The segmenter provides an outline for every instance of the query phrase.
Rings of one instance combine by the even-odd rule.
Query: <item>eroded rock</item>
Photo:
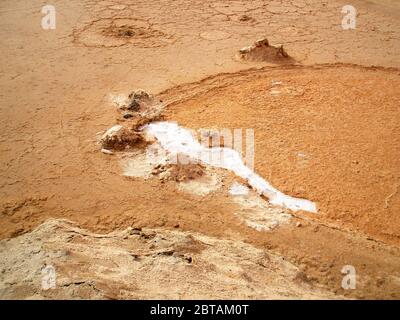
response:
[[[100,142],[102,149],[109,150],[124,150],[133,147],[139,143],[143,141],[141,134],[127,128],[121,125],[115,125],[106,131],[106,133],[101,137]]]
[[[141,89],[139,89],[130,93],[128,96],[124,95],[111,95],[110,101],[117,107],[121,116],[120,120],[125,121],[129,121],[133,130],[138,130],[142,126],[152,121],[161,120],[161,113],[164,106],[162,100],[151,94]]]
[[[171,164],[159,165],[154,168],[152,172],[153,175],[159,175],[160,179],[165,180],[169,180],[177,182],[185,182],[199,178],[204,175],[205,167],[198,163],[191,163],[187,164]]]
[[[270,44],[267,38],[262,38],[264,39],[257,40],[253,45],[243,48],[239,50],[238,56],[240,60],[255,61],[275,62],[279,62],[290,61],[291,59],[282,44],[274,45]]]

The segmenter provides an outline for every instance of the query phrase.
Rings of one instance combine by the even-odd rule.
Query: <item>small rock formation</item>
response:
[[[121,95],[113,97],[112,101],[117,107],[120,112],[123,121],[131,121],[133,129],[137,129],[142,126],[152,121],[159,120],[161,115],[161,112],[163,108],[163,104],[161,100],[141,89],[131,92],[128,97],[122,97]]]
[[[138,90],[131,92],[126,100],[118,105],[118,108],[123,111],[138,112],[142,112],[148,109],[153,106],[160,105],[161,101],[157,100],[154,96],[141,89],[138,89]]]
[[[271,45],[266,37],[256,41],[253,45],[243,48],[239,50],[238,56],[240,60],[255,61],[277,62],[281,62],[290,59],[288,54],[283,47],[283,45]]]
[[[168,164],[162,165],[162,164],[155,166],[152,172],[153,175],[158,175],[161,180],[169,180],[177,182],[184,182],[202,177],[204,175],[205,167],[198,163],[193,163],[181,164]]]
[[[132,101],[136,101],[139,104],[143,103],[152,104],[154,101],[154,96],[141,89],[139,89],[137,90],[132,92],[129,96],[130,99],[132,99]]]
[[[138,133],[132,130],[126,128],[121,125],[115,125],[106,131],[106,133],[101,137],[100,142],[103,150],[116,150],[120,151],[128,148],[133,147],[143,140],[142,136]]]
[[[239,21],[243,22],[247,22],[249,21],[251,22],[256,20],[250,16],[249,16],[245,14],[244,14],[239,17]]]
[[[161,100],[143,90],[139,89],[130,93],[128,96],[124,95],[110,95],[110,100],[118,109],[120,116],[121,117],[116,120],[120,122],[124,121],[128,122],[123,125],[116,125],[106,131],[100,139],[101,151],[106,154],[113,154],[113,151],[122,151],[136,147],[146,146],[149,142],[141,130],[142,127],[150,122],[162,119],[161,118],[161,113],[164,106]]]
[[[123,118],[126,119],[132,118],[134,115],[130,112],[124,112],[123,114]]]

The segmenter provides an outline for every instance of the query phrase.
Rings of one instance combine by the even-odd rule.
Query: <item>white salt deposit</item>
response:
[[[302,210],[316,213],[317,211],[315,203],[305,199],[296,198],[286,195],[273,187],[268,182],[244,165],[239,153],[232,149],[219,147],[209,148],[202,145],[198,142],[189,130],[181,127],[177,124],[173,122],[154,122],[143,127],[147,134],[154,136],[159,142],[164,149],[172,155],[183,154],[193,159],[198,160],[211,166],[222,168],[233,171],[238,176],[246,180],[251,187],[259,193],[267,197],[271,204],[283,206],[295,211]]]
[[[249,191],[249,189],[245,186],[239,183],[235,182],[231,185],[229,192],[232,195],[247,195]]]

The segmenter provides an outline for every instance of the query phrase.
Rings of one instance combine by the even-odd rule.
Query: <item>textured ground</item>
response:
[[[129,228],[123,231],[106,234],[94,234],[81,229],[74,224],[64,220],[49,220],[31,233],[0,243],[1,249],[0,267],[4,270],[0,290],[1,298],[31,298],[35,299],[52,298],[65,299],[69,298],[146,299],[230,299],[234,290],[236,298],[247,299],[255,298],[270,299],[302,299],[335,298],[333,294],[310,284],[298,268],[278,256],[239,241],[222,240],[186,232],[146,229],[140,230]],[[57,271],[57,289],[44,291],[37,285],[42,281],[41,266],[51,264]]]
[[[47,228],[56,242],[56,249],[64,250],[68,246],[59,242],[72,226],[62,224],[59,233],[52,223],[43,225],[33,233],[29,233],[50,218],[66,218],[89,232],[109,232],[134,227],[173,229],[213,238],[216,249],[231,255],[226,241],[245,242],[254,252],[267,251],[284,258],[306,275],[305,279],[315,287],[323,287],[320,292],[309,291],[293,283],[285,283],[280,294],[271,285],[271,295],[264,296],[256,289],[250,294],[243,279],[237,280],[238,297],[315,297],[330,297],[330,293],[356,298],[399,298],[400,277],[398,168],[398,106],[400,31],[398,4],[394,1],[376,2],[352,1],[358,11],[357,30],[341,30],[342,1],[127,1],[53,1],[57,11],[57,29],[45,32],[40,26],[42,1],[4,1],[0,5],[0,41],[2,49],[0,64],[0,237],[4,240],[0,249],[2,270],[1,293],[3,298],[52,297],[107,297],[106,289],[98,291],[91,286],[83,293],[63,288],[56,292],[38,292],[38,274],[44,263],[42,258],[31,259],[32,247],[46,242],[41,232]],[[215,125],[229,128],[256,127],[256,170],[288,194],[306,196],[317,202],[321,210],[317,218],[300,212],[287,224],[268,232],[259,232],[247,226],[235,213],[245,210],[229,196],[227,190],[234,177],[227,175],[221,188],[203,197],[182,191],[174,181],[123,177],[116,157],[101,154],[95,136],[121,121],[110,101],[110,94],[128,93],[137,88],[160,94],[166,102],[176,101],[167,108],[165,116],[190,127]],[[282,43],[294,62],[304,66],[242,71],[247,69],[273,66],[267,62],[244,62],[237,59],[237,50],[265,36],[274,44]],[[81,262],[83,283],[108,278],[99,269],[85,274],[85,262],[92,254],[88,248],[110,244],[100,243],[93,237],[83,249],[83,261],[50,255],[59,268]],[[358,277],[357,290],[342,290],[340,269],[347,264],[355,265]],[[138,283],[127,289],[112,290],[110,297],[162,297],[164,293],[156,292],[157,286],[148,287],[135,296],[132,292]],[[311,66],[318,63],[349,63],[380,68],[365,68],[337,65],[319,69]],[[279,96],[271,96],[271,79],[284,81]],[[192,297],[186,283],[182,279],[182,297]],[[221,292],[203,292],[211,297],[225,297]],[[297,155],[299,151],[311,157],[299,160]],[[21,273],[32,272],[25,283]],[[232,265],[240,264],[242,260],[231,258]],[[109,252],[111,261],[117,259],[114,252]],[[6,258],[11,251],[16,260]],[[63,269],[60,279],[68,278]],[[210,109],[202,109],[206,101]],[[162,269],[160,279],[168,270]],[[219,95],[207,94],[208,90]]]
[[[316,68],[292,67],[274,69],[222,76],[208,81],[216,84],[204,92],[169,106],[166,112],[168,120],[174,120],[184,126],[192,128],[253,128],[255,133],[255,170],[280,190],[294,196],[316,201],[319,211],[318,217],[353,228],[390,243],[400,245],[400,196],[398,192],[400,160],[399,110],[400,96],[398,92],[400,85],[400,71],[337,65]],[[186,92],[192,92],[192,87],[188,87]]]

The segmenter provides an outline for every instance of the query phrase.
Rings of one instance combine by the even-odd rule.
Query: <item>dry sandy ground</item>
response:
[[[168,120],[173,120],[189,128],[255,128],[255,170],[285,193],[317,202],[320,215],[340,224],[346,224],[384,241],[400,245],[400,195],[397,191],[399,179],[400,157],[400,137],[399,132],[400,106],[400,73],[396,70],[372,69],[352,66],[330,65],[313,68],[293,67],[260,70],[220,76],[212,81],[216,84],[205,92],[170,105],[166,112]]]
[[[205,299],[211,296],[220,299],[231,299],[234,291],[237,298],[247,299],[252,298],[275,299],[284,297],[302,299],[335,298],[334,294],[327,292],[304,281],[304,274],[296,267],[282,258],[240,241],[221,240],[197,234],[178,231],[156,230],[147,229],[139,230],[132,229],[106,234],[94,234],[78,228],[75,224],[62,220],[49,220],[37,229],[21,237],[15,238],[5,243],[1,255],[1,265],[14,265],[13,272],[7,272],[1,287],[2,298],[15,298],[24,297],[33,299],[48,298],[66,299],[70,298],[147,299]],[[57,269],[57,289],[44,291],[38,288],[36,284],[41,282],[41,267],[47,263]],[[212,283],[212,295],[209,291]]]
[[[43,30],[40,25],[42,1],[4,1],[0,5],[1,26],[0,95],[0,206],[1,267],[0,284],[1,298],[227,298],[400,298],[399,143],[399,93],[400,9],[396,1],[352,1],[358,12],[356,30],[341,30],[342,1],[127,1],[53,1],[57,11],[57,30]],[[184,192],[173,180],[133,178],[123,177],[117,157],[102,154],[95,137],[117,123],[125,123],[110,101],[111,95],[126,94],[139,88],[159,94],[167,106],[162,116],[191,128],[255,128],[255,169],[275,186],[291,195],[305,197],[318,203],[319,214],[281,212],[296,215],[289,222],[269,231],[259,231],[249,227],[245,219],[264,210],[267,216],[277,210],[265,204],[243,207],[227,193],[234,176],[221,173],[222,186],[204,196]],[[277,63],[242,61],[237,57],[238,50],[265,36],[273,44],[283,44],[295,67],[283,60]],[[58,272],[57,289],[46,291],[40,289],[40,273],[45,264],[53,264]],[[356,290],[344,290],[341,286],[343,265],[353,265],[357,271]],[[137,235],[126,235],[127,227],[148,228],[165,239],[155,245]],[[197,243],[174,254],[157,254],[158,250],[186,243],[185,236],[211,244],[208,249]],[[133,260],[131,251],[149,252],[144,259]],[[175,290],[162,292],[159,285],[172,282]],[[207,268],[212,270],[208,278],[192,277]],[[257,259],[264,255],[274,256],[260,267]],[[190,265],[180,254],[195,256]],[[141,276],[130,277],[139,268]],[[231,270],[220,270],[223,265],[231,266]],[[46,222],[50,217],[73,221],[53,220]],[[227,260],[216,259],[223,252]],[[275,87],[272,81],[283,82]]]

